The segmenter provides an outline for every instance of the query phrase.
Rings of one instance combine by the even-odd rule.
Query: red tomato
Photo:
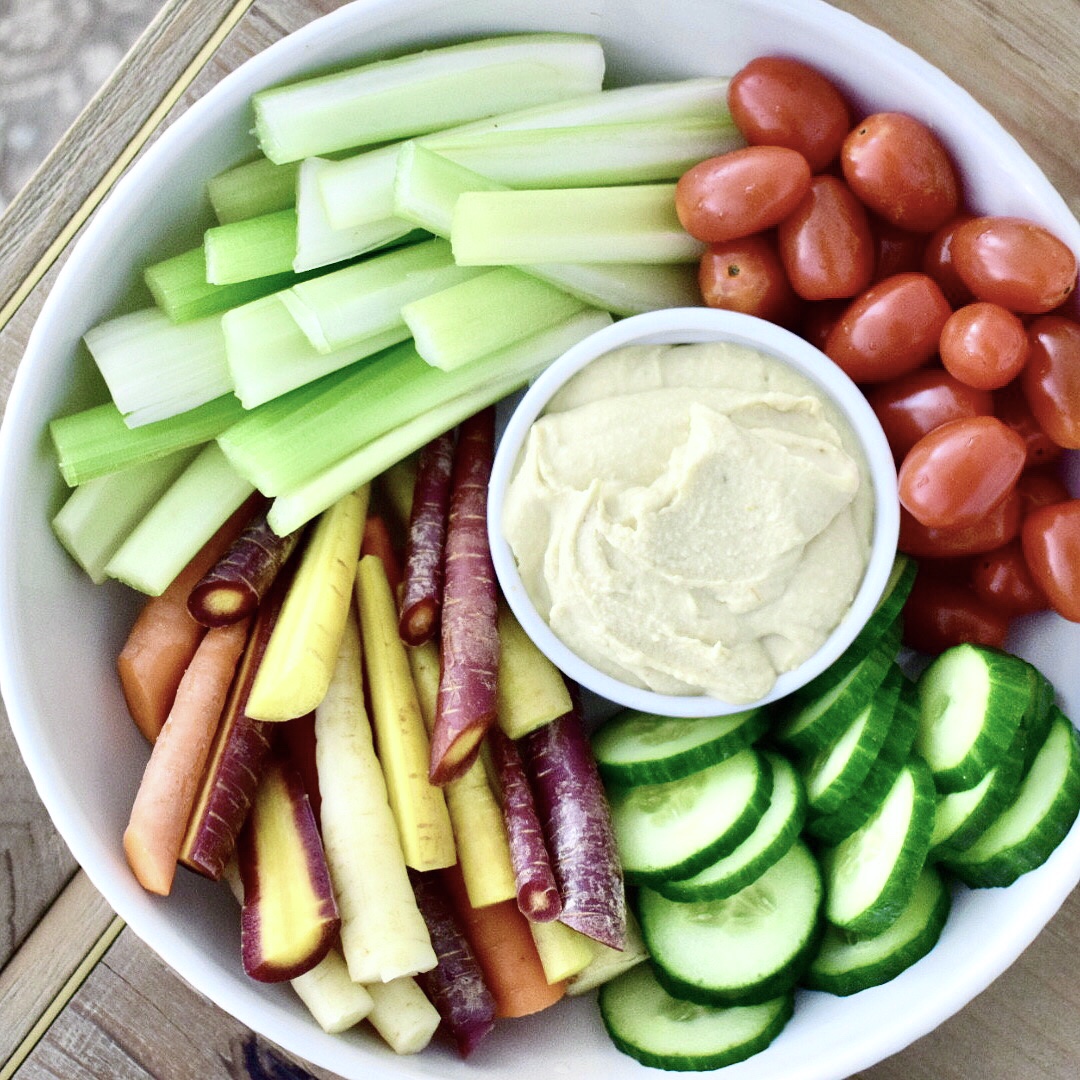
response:
[[[834,326],[848,306],[848,300],[819,301],[805,306],[799,331],[803,337],[817,348],[824,352],[828,336]]]
[[[957,272],[952,261],[952,240],[957,228],[966,221],[971,220],[971,214],[960,214],[949,221],[934,232],[927,241],[923,256],[921,269],[936,281],[953,307],[959,307],[972,301],[974,297]]]
[[[1022,516],[1026,517],[1031,511],[1040,507],[1067,501],[1070,497],[1069,491],[1061,477],[1054,467],[1026,468],[1016,483],[1016,492],[1020,502]]]
[[[874,281],[881,280],[898,273],[921,271],[926,240],[926,235],[902,229],[878,218],[871,218],[871,231],[874,237],[875,255]]]
[[[881,424],[895,458],[899,462],[922,436],[948,421],[993,413],[993,399],[990,393],[961,383],[946,371],[936,367],[926,367],[867,388],[866,397]]]
[[[935,655],[954,645],[969,642],[1003,649],[1009,626],[1009,617],[980,598],[967,586],[934,573],[926,574],[922,565],[903,608],[903,634],[905,644],[918,651]]]
[[[1049,605],[1046,595],[1035,582],[1027,565],[1019,539],[1015,539],[1002,547],[974,558],[971,573],[971,583],[974,593],[987,604],[1011,617],[1029,614],[1045,610]]]
[[[806,159],[796,151],[779,146],[750,146],[707,159],[693,166],[681,176],[676,186],[675,205],[679,220],[688,233],[705,242],[721,242],[749,235],[775,226],[792,212],[809,190],[812,175]]]
[[[750,145],[774,145],[796,150],[806,158],[814,172],[822,171],[837,155],[852,121],[844,96],[824,75],[803,62],[788,57],[766,56],[754,59],[732,77],[728,91],[728,103],[732,118]]]
[[[956,175],[949,153],[928,125],[904,113],[883,112],[869,116],[851,130],[841,148],[841,163],[844,176],[855,193],[871,209],[892,224],[911,231],[926,233],[934,231],[956,214],[959,201],[959,189]]]
[[[1015,380],[993,393],[993,414],[1024,438],[1027,449],[1027,467],[1051,464],[1059,460],[1063,451],[1040,427],[1029,406],[1020,380]]]
[[[1022,438],[994,416],[977,416],[947,422],[922,437],[905,456],[898,472],[899,501],[921,524],[933,528],[957,528],[974,525],[1010,493],[1024,466],[1025,448]]]
[[[780,223],[778,230],[779,250],[789,281],[797,294],[807,300],[820,300],[853,297],[870,284],[874,268],[874,244],[866,211],[842,179],[827,174],[813,177],[809,190],[794,211]]]
[[[1080,499],[1071,499],[1065,502],[1049,505],[1033,510],[1024,521],[1021,537],[1024,555],[1036,584],[1045,592],[1053,609],[1069,621],[1080,622]]]
[[[927,362],[936,352],[941,330],[952,311],[939,287],[926,274],[904,272],[874,284],[854,299],[828,335],[825,352],[857,383],[878,383],[909,372]]]
[[[1071,449],[1080,449],[1080,324],[1059,315],[1049,315],[1034,320],[1028,328],[1030,347],[1029,358],[1021,377],[1021,383],[1026,400],[1036,421],[1049,438],[1059,446]]]
[[[940,359],[944,367],[960,381],[974,387],[991,390],[1003,387],[1018,375],[1023,368],[1029,351],[1026,329],[1020,318],[1004,307],[984,301],[978,301],[964,306],[954,311],[944,325],[939,342]]]
[[[785,325],[791,324],[798,309],[798,300],[789,283],[775,245],[762,233],[739,239],[710,245],[700,261],[698,280],[704,303],[711,307],[742,312]]]
[[[1077,275],[1077,259],[1065,244],[1042,226],[1020,218],[1003,216],[981,216],[963,223],[956,229],[951,244],[951,260],[956,272],[976,298],[997,303],[1019,314],[1036,314],[1048,312],[1060,305],[1074,291]]]
[[[946,557],[976,555],[998,548],[1019,535],[1021,524],[1021,499],[1015,491],[972,526],[947,529],[923,526],[902,506],[900,512],[900,533],[898,546],[901,551],[917,557]]]

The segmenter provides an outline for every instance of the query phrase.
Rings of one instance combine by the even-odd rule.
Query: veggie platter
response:
[[[115,583],[92,589],[44,533],[61,500],[53,449],[39,438],[44,421],[77,413],[99,398],[89,354],[76,349],[81,336],[121,312],[139,309],[138,281],[144,269],[197,248],[194,240],[207,224],[202,183],[225,172],[251,152],[249,104],[253,91],[319,69],[431,44],[403,23],[368,22],[380,5],[359,4],[342,10],[261,55],[183,117],[122,183],[89,229],[60,280],[27,352],[5,424],[3,521],[20,523],[19,535],[4,534],[6,567],[44,560],[49,580],[35,579],[30,595],[13,588],[3,623],[19,629],[19,640],[4,640],[4,687],[21,747],[61,831],[117,911],[192,983],[245,1022],[310,1060],[349,1076],[379,1067],[389,1075],[504,1073],[520,1056],[519,1038],[544,1039],[543,1015],[518,1035],[486,1044],[473,1061],[459,1063],[449,1051],[395,1060],[361,1031],[324,1038],[287,986],[247,985],[236,978],[238,912],[228,892],[180,874],[165,904],[132,887],[119,842],[128,821],[147,755],[144,734],[133,730],[112,669],[142,598]],[[994,895],[958,890],[940,942],[921,964],[882,988],[845,1000],[818,993],[801,994],[795,1015],[772,1045],[747,1063],[731,1065],[730,1076],[842,1076],[879,1059],[923,1033],[964,1003],[1013,960],[1075,885],[1080,872],[1075,833],[1060,846],[1047,864]],[[964,204],[980,211],[1038,219],[1075,251],[1079,247],[1076,224],[1041,174],[976,106],[919,61],[882,38],[896,77],[887,83],[873,72],[848,70],[834,52],[834,42],[857,29],[835,11],[815,5],[799,50],[806,60],[833,75],[862,115],[888,108],[922,113],[948,146],[964,183]],[[657,26],[655,39],[620,36],[618,27],[598,27],[576,6],[500,19],[499,30],[599,34],[611,85],[708,75],[732,75],[751,59],[777,50],[766,23],[787,17],[769,4],[732,5],[732,21],[710,31],[715,37],[691,51]],[[566,1049],[544,1047],[543,1066],[586,1075],[623,1075],[634,1066],[610,1048],[591,1001],[559,1004],[551,1015]],[[1080,705],[1063,659],[1070,633],[1057,616],[1044,613],[1015,622],[1008,646],[1028,656],[1052,683],[1064,713],[1077,715]],[[319,309],[319,257],[302,270],[317,274],[290,288],[296,322],[322,337],[321,357],[349,344],[349,333]],[[871,940],[888,926],[880,909],[865,910],[865,897],[834,889],[830,920]],[[348,492],[392,466],[394,458],[383,458],[371,477],[348,472],[346,488],[318,511],[349,520],[354,533],[363,511]],[[477,4],[463,6],[438,40],[479,40],[490,29],[489,13]],[[48,667],[43,658],[58,645],[71,657],[71,681],[79,687],[36,684],[25,672]],[[95,701],[76,732],[58,726],[44,744],[30,734],[34,716],[76,715],[88,696]],[[968,789],[969,778],[955,776],[931,739],[921,745],[942,793]],[[34,381],[35,368],[78,352],[77,380]],[[931,668],[940,681],[959,678],[967,684],[995,666],[982,654],[974,661],[957,659],[961,672]],[[135,567],[118,574],[151,593],[163,591],[176,572],[158,568],[158,580],[142,580],[143,562],[136,551]],[[420,395],[420,413],[436,413],[443,428],[462,421],[490,401],[469,399],[472,408],[460,415],[439,413],[440,397]],[[272,496],[292,489],[298,478],[289,472],[249,481]],[[929,527],[956,524],[955,506],[918,506]],[[697,867],[685,864],[652,876],[674,894]],[[1072,739],[1054,722],[1025,759],[1027,770],[1042,747]],[[46,637],[38,607],[75,612]],[[39,520],[28,521],[24,507],[34,489],[52,492],[47,513],[38,494]],[[939,94],[957,95],[964,107],[940,118],[934,107]],[[436,242],[421,240],[404,250],[414,253],[424,245],[430,271],[444,254]],[[20,442],[9,433],[30,414],[39,430]],[[439,432],[425,428],[396,450],[412,452]],[[910,787],[926,789],[928,773],[909,767]],[[1013,927],[990,946],[981,937],[987,928]],[[243,460],[244,446],[237,436],[230,444],[230,462]],[[281,777],[282,795],[268,797],[268,804],[288,802],[288,779]],[[786,732],[791,747],[803,729],[797,716]],[[150,401],[144,421],[159,419],[160,401]],[[773,759],[773,788],[782,789],[782,767]],[[325,529],[331,546],[343,530],[336,521]],[[208,462],[197,483],[204,484],[221,463]],[[661,889],[639,908],[642,916],[664,896]],[[398,366],[388,364],[385,387],[393,388]],[[289,715],[298,715],[324,702],[325,687],[307,707]],[[212,636],[229,650],[239,647],[224,634]],[[136,868],[137,832],[126,853]],[[412,422],[404,413],[392,422],[396,431]],[[506,391],[530,377],[522,368]],[[261,330],[248,327],[239,336],[250,341]],[[497,741],[492,755],[513,758]],[[199,511],[199,499],[185,504],[185,514]],[[299,153],[337,153],[343,145]],[[139,876],[154,884],[154,872],[143,867]],[[473,238],[485,239],[483,225],[474,227]],[[790,880],[806,881],[805,865]],[[248,874],[243,886],[250,891],[257,880]],[[547,346],[557,353],[570,341]],[[114,262],[123,272],[104,273]],[[386,130],[374,142],[395,137]]]

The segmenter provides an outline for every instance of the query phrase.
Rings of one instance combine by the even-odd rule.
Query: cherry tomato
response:
[[[874,268],[874,245],[867,212],[842,179],[826,174],[812,178],[809,190],[793,212],[778,227],[779,252],[789,280],[796,293],[808,301],[853,297],[870,284]]]
[[[814,172],[822,171],[837,155],[851,124],[850,110],[842,94],[831,81],[811,66],[792,58],[773,56],[755,58],[731,78],[728,91],[728,104],[733,120],[750,145],[774,145],[796,150],[806,158]]]
[[[1021,537],[1024,555],[1034,580],[1047,596],[1052,608],[1065,619],[1080,623],[1080,499],[1071,499],[1065,502],[1049,505],[1033,510],[1024,520]]]
[[[779,324],[790,325],[798,309],[798,300],[789,283],[775,245],[763,234],[756,234],[745,238],[709,245],[699,264],[699,285],[705,305],[757,316]]]
[[[914,117],[898,112],[883,112],[869,116],[850,131],[841,148],[841,163],[844,176],[855,193],[869,208],[894,225],[914,232],[931,233],[956,214],[959,201],[959,185],[949,153],[933,131]]]
[[[779,146],[749,146],[707,159],[691,167],[677,182],[675,196],[676,212],[683,227],[694,237],[705,242],[721,242],[749,235],[775,226],[791,213],[809,190],[812,175],[806,159],[796,151]]]
[[[1080,325],[1062,316],[1049,315],[1033,320],[1028,329],[1030,356],[1021,377],[1021,383],[1026,400],[1036,421],[1049,438],[1063,448],[1080,449]]]
[[[974,592],[985,603],[1011,617],[1015,617],[1046,610],[1049,605],[1046,595],[1035,582],[1027,565],[1019,539],[1015,539],[1002,547],[974,558],[971,573],[971,585]]]
[[[873,279],[878,281],[898,273],[920,271],[922,267],[926,235],[907,231],[876,217],[871,219],[871,231],[874,238],[875,260]]]
[[[926,363],[936,352],[941,330],[952,311],[939,287],[926,274],[904,272],[874,284],[854,299],[828,335],[825,352],[857,383],[876,383],[902,375]]]
[[[1020,501],[1021,513],[1024,518],[1032,511],[1040,507],[1066,501],[1070,498],[1070,494],[1062,478],[1054,467],[1026,468],[1017,481],[1016,492]]]
[[[868,388],[866,396],[882,427],[898,463],[921,437],[948,421],[993,413],[993,398],[991,394],[960,382],[947,372],[937,367],[925,367]]]
[[[903,635],[905,644],[918,651],[935,655],[954,645],[969,642],[1000,648],[1004,648],[1009,626],[1009,617],[977,596],[972,589],[942,575],[925,573],[921,566],[903,609]]]
[[[1052,464],[1060,459],[1063,451],[1040,427],[1029,406],[1020,380],[1015,380],[993,392],[993,414],[1024,438],[1027,449],[1027,467]]]
[[[991,390],[1003,387],[1020,373],[1027,359],[1029,348],[1025,326],[1019,317],[1000,305],[979,301],[964,306],[954,311],[943,327],[939,343],[940,358],[944,367],[960,381],[974,387]]]
[[[1004,216],[982,216],[966,221],[955,230],[951,244],[951,260],[956,272],[976,298],[997,303],[1019,314],[1041,314],[1058,307],[1074,290],[1077,276],[1077,259],[1065,244],[1042,226],[1020,218]]]
[[[1022,438],[993,416],[977,416],[947,422],[922,437],[905,456],[898,472],[899,501],[921,524],[933,528],[955,528],[974,525],[1010,493],[1024,466],[1025,448]]]
[[[972,301],[974,296],[957,273],[952,261],[952,240],[957,228],[966,221],[971,219],[972,215],[961,213],[936,230],[928,239],[923,254],[921,269],[937,282],[952,306],[956,308]]]
[[[1005,500],[986,514],[974,525],[957,528],[932,528],[922,525],[905,509],[901,506],[900,521],[899,550],[917,557],[944,557],[976,555],[998,548],[1019,535],[1022,518],[1020,497],[1015,490]]]
[[[828,336],[834,326],[848,306],[848,299],[823,301],[806,305],[799,330],[800,335],[824,353]]]

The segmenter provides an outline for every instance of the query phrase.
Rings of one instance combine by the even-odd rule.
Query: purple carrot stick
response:
[[[562,905],[529,782],[515,743],[495,723],[487,735],[508,838],[511,861],[515,876],[518,909],[530,920],[538,922],[552,921],[560,916]]]

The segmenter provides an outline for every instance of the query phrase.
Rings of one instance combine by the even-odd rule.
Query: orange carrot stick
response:
[[[172,705],[180,680],[206,630],[188,612],[187,599],[192,588],[224,554],[258,507],[261,496],[253,496],[234,512],[162,594],[148,599],[136,619],[118,658],[117,664],[121,685],[129,711],[137,727],[150,742],[156,739]]]
[[[382,560],[392,592],[396,597],[402,581],[402,570],[401,561],[395,548],[385,518],[376,514],[371,514],[366,518],[360,551],[361,557],[374,554]]]
[[[515,900],[510,899],[479,908],[471,907],[460,868],[456,865],[441,871],[463,930],[469,940],[483,973],[485,981],[495,1000],[497,1017],[519,1017],[541,1011],[561,999],[566,991],[566,981],[548,983],[527,920],[520,911]]]
[[[171,710],[154,745],[136,795],[123,841],[126,857],[138,881],[149,891],[165,896],[170,892],[183,839],[210,748],[238,662],[247,639],[251,619],[207,630],[182,678]]]

